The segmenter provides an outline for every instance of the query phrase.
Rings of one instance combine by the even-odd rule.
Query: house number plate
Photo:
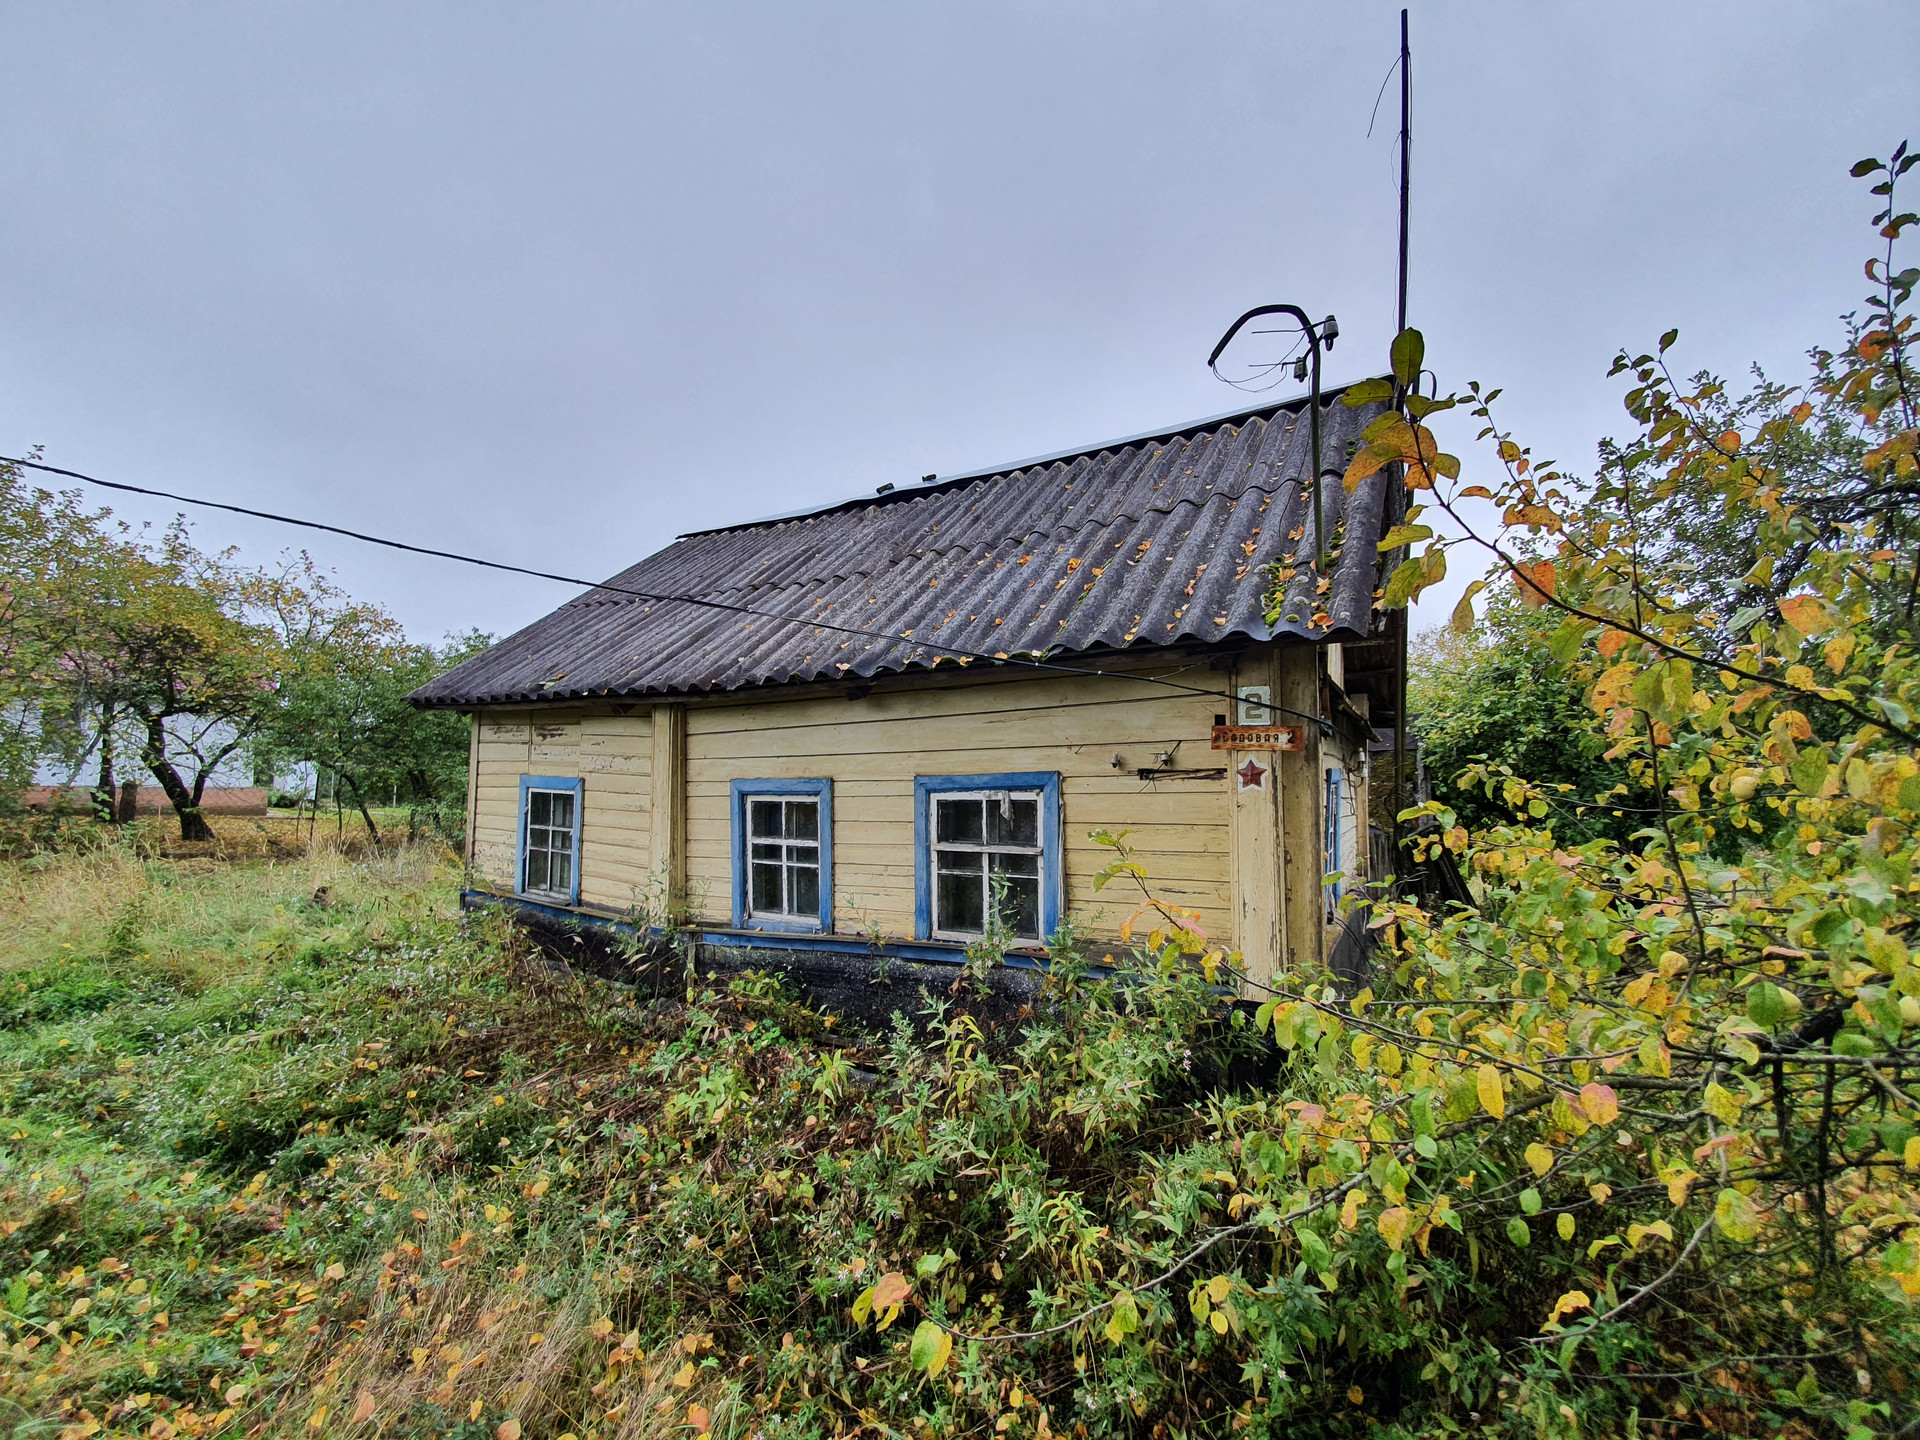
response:
[[[1296,752],[1304,749],[1303,729],[1297,726],[1275,726],[1217,725],[1212,728],[1211,748],[1215,750],[1248,751],[1279,751]]]

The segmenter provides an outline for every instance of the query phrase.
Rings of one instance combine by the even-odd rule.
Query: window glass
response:
[[[1325,773],[1325,793],[1323,802],[1325,873],[1330,875],[1346,870],[1346,861],[1343,851],[1343,798],[1344,776],[1339,768],[1329,768]],[[1326,885],[1324,891],[1327,921],[1332,922],[1338,918],[1338,906],[1344,887],[1343,881]]]
[[[937,820],[936,835],[940,843],[981,844],[984,839],[984,802],[978,797],[970,796],[960,797],[936,796],[934,803]]]
[[[985,934],[989,909],[998,893],[998,921],[1019,940],[1040,940],[1041,799],[1037,791],[937,793],[931,794],[933,846],[933,932],[949,939]]]
[[[763,918],[818,920],[820,909],[820,833],[818,800],[811,797],[747,797],[746,805],[748,820],[748,915]]]
[[[557,895],[571,899],[574,879],[574,832],[576,797],[572,791],[528,790],[525,823],[525,871],[523,884],[526,891]]]

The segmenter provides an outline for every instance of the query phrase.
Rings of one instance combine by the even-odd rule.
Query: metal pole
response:
[[[1315,570],[1325,574],[1326,553],[1322,523],[1321,462],[1321,369],[1319,340],[1313,325],[1306,326],[1310,352],[1311,395],[1310,402],[1310,437],[1312,468],[1312,491],[1315,547],[1316,551]]]
[[[1399,212],[1398,287],[1398,330],[1404,331],[1407,325],[1410,157],[1410,59],[1408,10],[1403,9],[1401,14],[1401,157]]]
[[[1311,403],[1310,425],[1312,472],[1310,479],[1314,519],[1315,569],[1324,570],[1325,549],[1321,523],[1320,428],[1320,353],[1323,342],[1322,328],[1330,329],[1331,333],[1324,343],[1330,347],[1333,337],[1337,336],[1337,326],[1332,316],[1316,325],[1300,307],[1290,304],[1275,304],[1256,307],[1239,318],[1216,345],[1207,362],[1211,369],[1228,345],[1246,324],[1257,317],[1274,314],[1284,314],[1296,319],[1310,345]]]
[[[1408,611],[1400,610],[1396,644],[1394,765],[1392,834],[1395,880],[1399,882],[1404,868],[1404,836],[1400,814],[1406,807],[1408,629]],[[1398,332],[1407,329],[1410,162],[1410,53],[1407,9],[1401,11],[1401,157],[1397,302]]]

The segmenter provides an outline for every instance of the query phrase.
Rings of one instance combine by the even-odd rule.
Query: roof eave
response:
[[[1092,679],[1113,673],[1085,667],[1113,657],[1135,657],[1152,653],[1232,654],[1256,644],[1327,643],[1363,638],[1343,629],[1318,637],[1260,624],[1252,628],[1236,628],[1212,639],[1195,636],[1181,637],[1169,643],[1102,646],[1058,654],[1057,658],[1036,662],[1011,658],[910,664],[832,677],[793,677],[763,680],[749,684],[688,688],[647,687],[564,690],[551,688],[444,696],[413,692],[407,701],[419,710],[464,710],[487,707],[552,705],[639,700],[669,701],[793,688],[847,686],[910,675],[957,675],[1030,671],[1042,675],[1082,674]]]

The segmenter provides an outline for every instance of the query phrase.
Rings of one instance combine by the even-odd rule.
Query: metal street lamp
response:
[[[1336,318],[1330,315],[1316,325],[1300,307],[1289,304],[1272,304],[1254,308],[1236,320],[1214,348],[1207,363],[1212,370],[1223,351],[1248,322],[1265,315],[1284,314],[1296,320],[1307,341],[1308,353],[1295,361],[1294,379],[1310,379],[1310,435],[1312,474],[1311,482],[1316,571],[1325,573],[1326,549],[1323,530],[1321,486],[1322,477],[1320,427],[1321,395],[1321,352],[1331,350],[1339,332]]]

